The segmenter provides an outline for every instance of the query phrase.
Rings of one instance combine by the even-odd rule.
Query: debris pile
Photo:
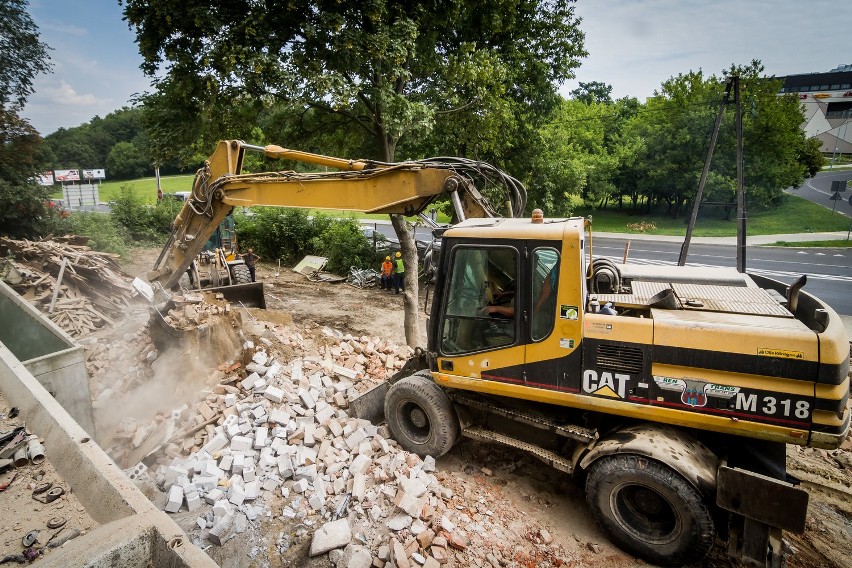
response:
[[[181,330],[195,329],[215,322],[217,316],[231,314],[231,305],[224,299],[224,295],[220,293],[213,294],[209,292],[191,292],[180,295],[175,295],[171,297],[172,303],[170,309],[163,317],[164,321],[173,328]]]
[[[130,278],[119,268],[117,255],[92,251],[85,243],[85,237],[67,236],[48,240],[35,241],[0,238],[0,277],[25,299],[36,305],[66,332],[75,337],[84,336],[112,323],[128,310],[135,295]]]
[[[334,565],[341,566],[439,566],[454,562],[475,566],[503,561],[561,566],[566,551],[547,542],[519,511],[493,512],[486,487],[474,493],[449,475],[435,470],[435,459],[405,452],[391,439],[387,426],[377,426],[348,414],[349,400],[402,367],[411,350],[373,337],[352,337],[327,328],[296,331],[284,326],[257,326],[253,339],[245,342],[240,360],[216,369],[217,382],[204,400],[158,416],[151,424],[126,419],[118,431],[126,446],[144,447],[152,438],[167,457],[149,469],[140,462],[124,471],[134,480],[153,479],[166,494],[166,512],[197,511],[192,534],[197,545],[221,545],[240,533],[264,534],[272,541],[253,548],[251,555],[277,549],[283,559],[306,550],[297,544],[310,540],[309,555],[327,554]],[[519,535],[526,543],[516,551],[509,534]]]

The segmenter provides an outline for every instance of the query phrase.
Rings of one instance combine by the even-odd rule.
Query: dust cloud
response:
[[[169,334],[160,326],[150,324],[145,318],[136,317],[128,318],[108,342],[106,353],[108,361],[93,386],[96,438],[105,449],[121,438],[126,424],[135,422],[149,433],[165,420],[172,418],[172,413],[201,399],[220,380],[215,368],[223,363],[232,361],[239,351],[241,340],[236,321],[240,317],[232,313],[209,316],[201,327],[183,330],[172,330]]]

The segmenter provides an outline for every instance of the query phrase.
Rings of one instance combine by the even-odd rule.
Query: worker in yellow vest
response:
[[[401,257],[401,252],[396,252],[393,270],[393,277],[395,293],[399,295],[400,290],[404,290],[404,284],[405,268],[403,259]]]

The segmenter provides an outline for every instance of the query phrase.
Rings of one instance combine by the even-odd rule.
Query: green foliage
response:
[[[330,223],[312,239],[312,245],[324,256],[328,258],[326,269],[332,273],[345,275],[349,273],[349,267],[354,266],[362,268],[375,266],[377,257],[372,245],[363,234],[360,224],[354,219],[349,218],[345,219],[335,219]]]
[[[165,199],[155,205],[146,205],[143,199],[134,191],[128,187],[123,187],[119,195],[113,203],[111,211],[111,220],[114,225],[127,235],[129,242],[139,242],[161,244],[170,233],[171,225],[184,203],[173,199]]]
[[[109,152],[106,162],[106,167],[112,177],[119,179],[129,179],[138,178],[143,176],[151,171],[151,166],[148,158],[140,153],[138,149],[133,143],[121,141],[115,144]]]
[[[32,84],[38,74],[50,72],[52,68],[48,52],[50,48],[44,43],[40,41],[38,28],[27,11],[28,2],[24,0],[3,0],[0,4],[0,69],[4,70],[0,76],[0,110],[18,112],[23,108],[28,98],[33,92]]]
[[[46,207],[47,191],[33,182],[33,178],[39,167],[42,158],[41,139],[35,129],[19,115],[33,90],[32,85],[37,75],[51,70],[48,52],[49,47],[40,41],[38,29],[27,11],[27,2],[23,0],[1,0],[0,5],[0,118],[0,233],[18,237],[29,237],[39,235],[50,215]]]
[[[595,103],[613,103],[611,96],[612,86],[602,82],[593,81],[587,83],[583,82],[579,82],[578,87],[570,92],[571,97],[575,100],[588,104]]]
[[[666,80],[656,94],[629,122],[617,140],[637,150],[629,161],[622,161],[622,171],[630,183],[620,184],[622,197],[630,197],[635,207],[641,201],[649,208],[662,204],[675,217],[690,210],[689,202],[694,199],[712,131],[724,90],[725,79],[713,75],[706,78],[701,71],[691,71]],[[744,182],[746,199],[750,207],[761,207],[781,204],[783,188],[800,184],[806,176],[813,175],[821,161],[816,143],[806,140],[800,125],[804,119],[796,96],[778,96],[779,82],[764,75],[760,61],[752,61],[748,66],[733,66],[725,74],[739,74],[742,87],[743,123],[745,158]],[[736,144],[733,107],[729,106],[725,112],[703,198],[713,202],[732,202],[735,196],[736,178]]]
[[[116,224],[109,213],[89,212],[75,212],[66,217],[55,216],[49,227],[49,234],[60,235],[71,234],[89,237],[87,245],[94,250],[119,254],[126,257],[130,249],[129,245],[133,243],[124,229]]]
[[[412,3],[395,0],[371,0],[360,3],[324,3],[320,9],[306,0],[274,5],[213,0],[200,5],[174,0],[124,0],[124,17],[135,30],[145,72],[153,76],[167,67],[166,75],[155,80],[156,93],[145,98],[148,126],[157,145],[156,157],[177,156],[179,149],[209,148],[215,139],[245,136],[256,115],[275,98],[297,109],[335,116],[335,129],[370,141],[371,157],[392,161],[400,140],[420,140],[446,118],[450,129],[479,129],[487,147],[496,145],[504,153],[513,145],[505,134],[507,117],[515,128],[548,111],[556,100],[556,85],[571,77],[585,51],[572,0],[457,0],[439,3]],[[467,135],[464,140],[475,142],[479,137]]]
[[[308,211],[300,209],[260,207],[251,210],[251,214],[234,213],[241,250],[251,247],[262,257],[271,262],[281,261],[285,265],[294,265],[309,253],[329,258],[327,269],[338,274],[347,274],[350,266],[375,267],[376,255],[371,244],[364,236],[359,222],[353,218],[340,219],[320,214],[310,218]]]
[[[123,107],[101,118],[96,116],[87,123],[76,127],[59,129],[45,138],[48,168],[106,168],[108,179],[122,180],[135,178],[152,173],[155,165],[152,155],[152,142],[143,125],[143,117],[147,114],[146,110],[140,107],[133,108]],[[182,171],[175,162],[161,161],[159,165],[163,175]],[[191,163],[194,168],[200,159]]]

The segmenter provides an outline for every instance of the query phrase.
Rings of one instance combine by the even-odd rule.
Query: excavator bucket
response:
[[[237,284],[233,285],[208,288],[202,290],[206,292],[221,293],[228,302],[234,304],[239,304],[246,307],[266,308],[265,296],[262,282],[251,282],[253,283]]]
[[[349,410],[356,418],[368,420],[375,425],[384,421],[384,401],[391,386],[396,382],[404,378],[425,370],[429,368],[429,362],[425,351],[417,346],[412,356],[403,367],[386,381],[381,383],[354,399],[349,401]]]

